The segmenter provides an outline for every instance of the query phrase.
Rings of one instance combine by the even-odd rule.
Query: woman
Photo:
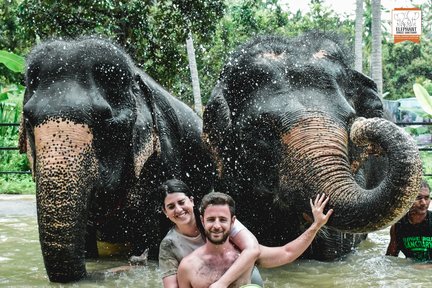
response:
[[[183,257],[187,255],[205,243],[205,239],[202,235],[202,225],[199,220],[199,214],[194,204],[194,199],[191,191],[185,183],[176,179],[172,179],[163,183],[160,187],[160,191],[163,196],[163,211],[167,218],[175,224],[162,241],[160,245],[159,256],[159,267],[165,288],[178,287],[177,280],[177,269],[179,264]],[[237,220],[236,220],[230,234],[230,239],[241,251],[238,258],[219,280],[210,286],[211,288],[220,287],[226,287],[233,282],[256,261],[260,253],[259,245],[254,235],[248,230]],[[255,268],[251,282],[262,285],[262,280]]]

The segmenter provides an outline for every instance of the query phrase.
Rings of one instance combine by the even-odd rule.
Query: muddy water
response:
[[[93,278],[71,284],[54,284],[49,282],[46,275],[41,254],[38,238],[34,197],[28,196],[15,197],[0,195],[0,287],[162,287],[158,274],[157,263],[150,261],[148,266],[136,268],[126,272],[116,273],[106,272],[106,269],[127,264],[124,259],[106,259],[88,262],[86,268],[94,274]],[[329,263],[307,260],[301,260],[281,268],[260,270],[265,283],[265,287],[393,287],[430,287],[432,280],[432,267],[424,265],[417,265],[406,259],[383,256],[389,239],[388,229],[369,234],[368,239],[350,255],[342,261]]]

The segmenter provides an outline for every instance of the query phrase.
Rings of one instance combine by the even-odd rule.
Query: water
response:
[[[88,271],[95,272],[95,276],[91,279],[69,284],[60,284],[50,283],[46,275],[41,254],[38,238],[34,197],[28,196],[15,197],[0,195],[0,287],[150,287],[163,287],[159,276],[156,262],[150,261],[148,266],[143,266],[124,272],[118,273],[106,272],[106,269],[122,265],[127,265],[126,259],[104,259],[86,262]],[[368,239],[352,254],[342,261],[327,263],[310,260],[300,260],[284,267],[272,269],[260,269],[267,288],[293,287],[413,287],[429,287],[432,280],[432,266],[415,264],[408,260],[401,258],[383,256],[385,252],[389,239],[388,229],[369,234]]]

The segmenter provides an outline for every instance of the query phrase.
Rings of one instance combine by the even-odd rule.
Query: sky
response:
[[[324,5],[327,5],[340,15],[349,14],[354,20],[355,16],[356,0],[324,0]],[[381,0],[381,5],[389,11],[387,12],[382,12],[381,16],[382,20],[390,20],[391,16],[391,10],[395,8],[402,8],[413,7],[410,0]],[[309,6],[310,1],[290,0],[281,0],[280,3],[288,3],[290,10],[295,12],[299,9],[304,12],[309,11]],[[427,0],[413,0],[413,3],[417,4],[421,4],[427,2]]]

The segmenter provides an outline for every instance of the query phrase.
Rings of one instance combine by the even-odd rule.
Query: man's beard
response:
[[[205,231],[205,233],[207,240],[213,244],[217,245],[221,245],[221,244],[225,243],[229,236],[229,232],[225,233],[223,233],[223,237],[217,240],[212,239],[211,236],[211,232],[209,231]]]

